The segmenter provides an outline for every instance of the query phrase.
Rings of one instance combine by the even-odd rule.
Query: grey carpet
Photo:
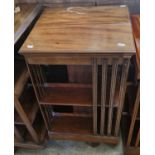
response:
[[[121,142],[117,145],[111,145],[101,144],[95,147],[93,147],[90,145],[84,142],[80,142],[66,141],[52,141],[47,147],[41,150],[26,150],[20,149],[14,154],[17,155],[123,155],[122,146],[122,142]]]

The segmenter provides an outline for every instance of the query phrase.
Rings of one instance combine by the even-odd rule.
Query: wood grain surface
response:
[[[43,13],[28,37],[21,49],[21,54],[54,53],[73,53],[71,54],[80,53],[129,53],[131,54],[135,52],[134,42],[133,39],[131,25],[129,17],[128,9],[127,7],[113,6],[104,6],[100,7],[71,7],[60,9],[46,9]]]

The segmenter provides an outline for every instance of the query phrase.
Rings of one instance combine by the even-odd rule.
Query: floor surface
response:
[[[118,145],[111,145],[101,144],[95,147],[93,147],[89,144],[84,142],[80,142],[64,141],[52,141],[47,147],[41,150],[26,150],[20,149],[14,154],[17,155],[123,155],[122,150],[122,145],[121,141]]]

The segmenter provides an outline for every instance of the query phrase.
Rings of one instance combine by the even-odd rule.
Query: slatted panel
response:
[[[123,65],[121,80],[120,86],[119,97],[119,107],[117,111],[116,121],[115,130],[115,136],[118,136],[120,127],[120,123],[122,112],[123,106],[124,104],[125,94],[127,82],[128,71],[129,69],[130,59],[125,59]]]
[[[46,93],[43,87],[45,79],[44,77],[40,66],[37,66],[37,71],[39,72],[37,75],[36,70],[36,69],[34,65],[29,65],[26,60],[26,63],[30,76],[32,83],[35,93],[39,106],[41,112],[43,117],[46,128],[49,129],[49,126],[47,122],[47,118],[44,111],[43,110],[39,103],[42,96],[43,97],[45,94],[46,96]],[[41,80],[38,80],[39,79]]]

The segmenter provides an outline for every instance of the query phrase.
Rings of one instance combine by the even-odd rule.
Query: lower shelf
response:
[[[88,117],[70,116],[54,116],[51,123],[52,125],[51,129],[48,132],[49,138],[52,140],[69,140],[80,141],[91,142],[102,143],[117,144],[119,141],[119,137],[112,137],[96,135],[93,135],[93,128],[92,124],[93,120],[92,117]]]
[[[51,134],[63,133],[68,134],[92,134],[93,132],[92,125],[92,123],[93,125],[92,120],[93,122],[92,117],[82,117],[76,116],[78,117],[74,116],[54,116],[51,123],[52,125],[51,130]]]

